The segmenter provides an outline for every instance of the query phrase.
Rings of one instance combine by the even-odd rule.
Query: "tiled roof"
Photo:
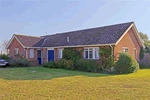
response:
[[[117,42],[117,41],[127,29],[133,22],[127,22],[129,23],[125,23],[113,25],[100,27],[95,28],[87,29],[76,31],[61,33],[52,35],[44,36],[42,36],[46,38],[45,44],[44,42],[43,47],[49,47],[64,46],[68,46],[85,45],[102,44],[112,44]],[[67,37],[69,37],[69,42],[67,42]]]
[[[103,44],[113,44],[117,42],[117,41],[129,27],[133,22],[127,22],[129,23],[124,23],[113,25],[106,26],[94,28],[87,29],[75,31],[62,33],[52,34],[54,35],[49,35],[38,37],[22,35],[19,35],[15,34],[15,35],[22,44],[26,47],[50,47],[67,46],[85,45]],[[67,42],[67,37],[69,37],[69,42]]]
[[[41,46],[42,44],[41,41],[44,37],[26,36],[26,35],[19,35],[19,34],[14,34],[15,37],[17,37],[17,39],[20,41],[23,46],[25,46],[25,47],[32,47],[38,43],[40,44],[38,46]],[[40,43],[39,43],[40,42]],[[41,43],[41,44],[40,43]]]

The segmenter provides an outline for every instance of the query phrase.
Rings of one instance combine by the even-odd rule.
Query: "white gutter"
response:
[[[27,47],[30,48],[55,48],[68,47],[87,47],[92,46],[90,47],[95,46],[104,46],[115,45],[115,43],[111,44],[99,44],[87,45],[81,45],[69,46],[62,46],[50,47]]]

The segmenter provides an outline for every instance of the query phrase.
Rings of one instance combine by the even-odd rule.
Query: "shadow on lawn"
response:
[[[2,78],[8,80],[49,80],[55,78],[63,77],[78,76],[80,75],[90,77],[100,77],[111,76],[114,74],[109,74],[106,72],[95,73],[89,72],[76,71],[72,70],[60,69],[52,69],[40,67],[29,67],[27,68],[16,68],[10,69],[12,68],[1,70],[0,71],[0,78]]]

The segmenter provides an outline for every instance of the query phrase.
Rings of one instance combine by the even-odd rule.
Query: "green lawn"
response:
[[[51,69],[39,67],[32,67],[28,68],[22,68],[10,69],[0,70],[0,100],[150,100],[150,69],[141,69],[134,73],[123,75],[112,75],[96,73],[89,73],[85,72],[71,71],[60,69]],[[32,73],[30,72],[33,71],[35,70],[38,72]]]
[[[63,77],[72,76],[81,75],[95,77],[108,76],[108,74],[91,73],[85,72],[75,71],[60,69],[52,69],[40,67],[30,67],[28,68],[22,68],[8,69],[0,70],[0,78],[6,79],[9,80],[48,80],[54,78]],[[32,71],[38,71],[36,72],[30,72]]]

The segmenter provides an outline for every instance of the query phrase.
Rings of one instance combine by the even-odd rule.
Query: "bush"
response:
[[[119,53],[120,57],[119,55],[119,59],[116,63],[115,70],[119,73],[132,73],[138,70],[139,69],[139,65],[135,59],[128,53]]]
[[[9,60],[9,66],[16,67],[29,67],[31,65],[30,61],[29,61],[25,59],[14,58],[14,59]]]
[[[55,62],[54,61],[50,61],[50,62],[45,63],[44,62],[43,67],[48,68],[55,68]]]
[[[83,50],[78,51],[78,50],[75,49],[77,48],[65,48],[63,51],[63,58],[67,60],[71,60],[74,61],[82,58],[82,54],[81,54]]]
[[[96,60],[91,60],[79,59],[81,60],[77,60],[75,63],[75,66],[77,70],[81,71],[92,72],[97,72],[97,65]]]
[[[2,54],[1,56],[0,54],[0,58],[4,60],[5,60],[9,59],[9,55]]]
[[[64,59],[60,59],[59,61],[55,61],[55,63],[56,67],[61,68],[65,68],[65,62],[68,60]]]
[[[75,69],[74,64],[75,63],[71,60],[66,60],[64,63],[65,68],[68,69],[74,70]]]

